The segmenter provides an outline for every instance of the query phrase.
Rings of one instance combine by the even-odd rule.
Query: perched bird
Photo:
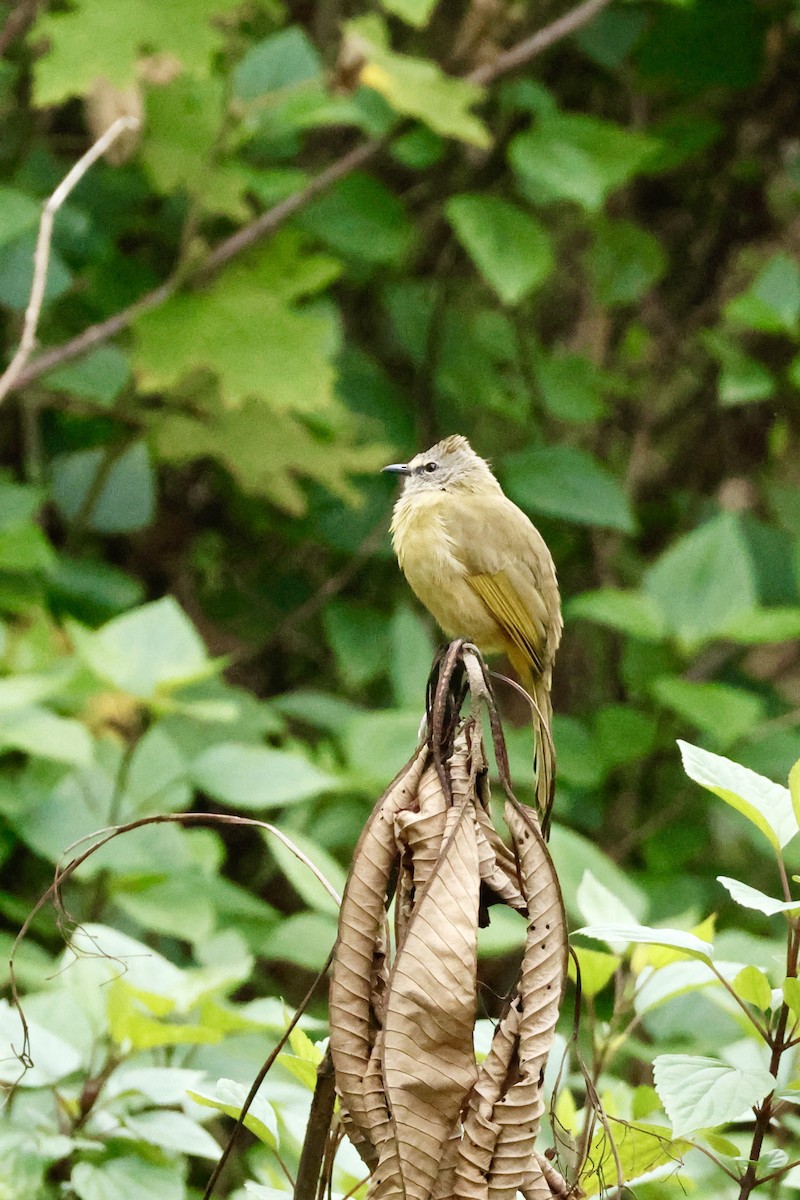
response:
[[[390,464],[382,470],[404,476],[403,488],[394,508],[391,526],[394,549],[407,582],[447,635],[472,640],[484,654],[505,653],[538,709],[535,719],[537,800],[546,829],[554,781],[550,693],[553,662],[563,628],[554,563],[545,542],[525,513],[506,497],[486,461],[477,455],[463,436],[449,436],[404,464]]]

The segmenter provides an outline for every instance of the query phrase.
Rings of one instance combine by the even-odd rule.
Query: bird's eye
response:
[[[434,473],[438,468],[438,464],[434,461],[430,461],[425,464],[423,469],[428,473]]]

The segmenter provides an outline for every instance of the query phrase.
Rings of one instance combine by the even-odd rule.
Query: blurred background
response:
[[[164,810],[231,811],[276,821],[341,889],[351,850],[371,806],[414,747],[431,657],[441,637],[401,580],[386,533],[395,487],[379,470],[454,432],[465,433],[545,536],[557,564],[567,625],[553,680],[558,779],[553,846],[571,916],[581,921],[576,892],[587,867],[640,917],[690,926],[714,912],[752,961],[772,961],[774,926],[759,914],[735,931],[718,873],[774,889],[774,866],[748,826],[684,777],[675,740],[681,736],[783,782],[800,752],[800,96],[796,84],[800,13],[794,0],[687,0],[594,4],[594,18],[510,71],[501,54],[565,13],[564,4],[492,1],[173,0],[167,5],[108,0],[4,4],[0,44],[0,330],[9,359],[21,334],[41,204],[73,163],[120,113],[142,118],[79,183],[57,215],[39,336],[43,365],[34,356],[0,410],[0,902],[2,955],[68,846],[99,827]],[[281,1023],[281,1004],[303,995],[335,937],[335,907],[292,856],[256,830],[162,826],[121,839],[77,871],[61,922],[98,922],[161,953],[176,971],[217,973],[209,994],[238,997],[237,1020]],[[86,1072],[98,1071],[98,1036],[110,1055],[172,1053],[192,1006],[159,1012],[121,978],[116,1010],[72,1042]],[[62,955],[62,931],[46,908],[36,918],[17,965],[46,1029],[68,1009],[81,1029],[87,984],[47,983]],[[206,1012],[191,1065],[249,1081],[257,1068],[262,1037]],[[499,922],[483,934],[487,988],[500,991],[513,973],[519,927]],[[73,1147],[30,1168],[43,1196],[75,1166],[75,1194],[92,1200],[91,1164]],[[530,801],[530,735],[512,698],[502,693],[519,798]],[[183,1197],[187,1182],[168,1154],[200,1152],[166,1146],[152,1195]],[[307,183],[335,162],[342,177],[317,197]],[[97,325],[93,347],[76,356],[73,339]],[[355,166],[343,155],[378,138]],[[226,240],[249,228],[242,250]]]

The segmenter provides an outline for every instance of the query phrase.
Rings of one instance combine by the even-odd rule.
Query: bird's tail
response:
[[[549,680],[541,676],[534,677],[528,664],[517,663],[511,659],[523,686],[533,700],[535,708],[533,712],[535,793],[542,831],[546,838],[548,834],[555,786],[555,755],[552,732],[552,708]]]

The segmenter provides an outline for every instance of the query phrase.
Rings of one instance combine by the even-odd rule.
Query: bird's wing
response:
[[[544,672],[551,662],[560,637],[561,624],[558,591],[552,559],[541,536],[524,513],[501,493],[488,496],[472,494],[454,509],[455,519],[446,523],[455,553],[466,569],[468,583],[482,600],[506,634],[512,646],[517,647],[538,674]]]

